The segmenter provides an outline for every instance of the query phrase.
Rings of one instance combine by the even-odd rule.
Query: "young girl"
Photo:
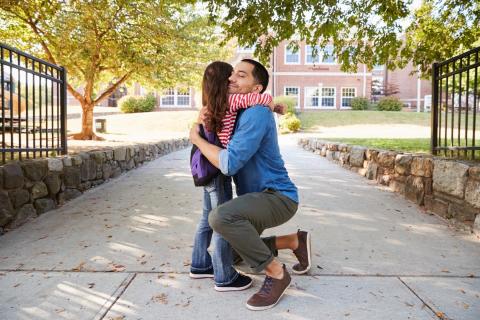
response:
[[[234,291],[246,289],[251,286],[252,280],[247,276],[238,273],[232,266],[232,250],[229,244],[220,236],[212,231],[208,223],[208,216],[211,210],[223,203],[232,199],[232,193],[231,178],[226,176],[219,172],[208,185],[204,186],[203,214],[198,224],[195,236],[190,274],[191,278],[214,278],[216,291]],[[204,123],[205,129],[211,132],[208,136],[213,137],[212,133],[217,133],[219,143],[223,148],[227,146],[233,131],[238,110],[259,104],[267,106],[274,110],[271,95],[254,93],[244,94],[228,94],[229,78],[234,70],[229,63],[216,61],[210,64],[205,70],[202,85],[202,102],[206,109]],[[215,249],[212,257],[207,250],[212,239]],[[277,108],[279,113],[283,112],[281,108]]]

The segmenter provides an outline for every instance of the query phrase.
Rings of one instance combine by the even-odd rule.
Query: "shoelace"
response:
[[[273,278],[266,276],[265,280],[259,292],[259,294],[264,294],[269,295],[271,290],[273,286]]]

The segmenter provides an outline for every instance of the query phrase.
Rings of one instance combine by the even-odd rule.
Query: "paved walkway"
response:
[[[473,236],[456,232],[436,217],[424,213],[396,194],[383,190],[357,175],[297,147],[288,137],[282,143],[282,150],[292,178],[300,188],[301,206],[298,213],[289,223],[268,232],[280,234],[295,231],[299,227],[313,231],[313,269],[309,276],[293,276],[292,286],[276,308],[262,312],[250,312],[244,306],[245,301],[261,284],[262,276],[256,274],[254,288],[238,293],[219,293],[214,291],[211,280],[189,280],[188,274],[193,233],[201,212],[201,189],[194,188],[188,170],[188,150],[170,154],[86,193],[57,210],[45,214],[20,228],[0,237],[0,316],[1,320],[20,319],[206,319],[318,319],[480,319],[480,243]],[[287,252],[279,256],[290,266],[294,261],[292,254]]]

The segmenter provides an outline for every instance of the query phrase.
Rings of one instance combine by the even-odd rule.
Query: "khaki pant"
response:
[[[274,259],[275,245],[275,237],[261,239],[260,235],[266,229],[278,226],[283,224],[293,217],[297,210],[298,204],[289,198],[276,191],[267,190],[263,192],[251,193],[240,196],[219,206],[210,213],[209,218],[209,223],[212,228],[223,237],[252,269],[256,272],[262,271]]]

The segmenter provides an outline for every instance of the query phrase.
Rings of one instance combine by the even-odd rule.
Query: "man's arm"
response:
[[[229,144],[227,149],[223,149],[209,143],[199,136],[198,131],[198,126],[193,127],[190,133],[191,142],[197,146],[205,157],[215,166],[221,170],[226,175],[235,175],[258,150],[267,130],[269,121],[271,121],[272,113],[266,108],[258,106],[259,107],[253,107],[245,111],[241,118],[239,125]]]
[[[213,144],[211,144],[199,135],[199,124],[194,124],[190,131],[190,139],[193,145],[194,144],[199,148],[201,152],[215,167],[220,168],[219,159],[219,153],[223,149]]]

